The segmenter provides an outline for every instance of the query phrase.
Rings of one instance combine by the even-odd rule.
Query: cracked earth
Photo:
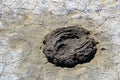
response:
[[[92,0],[28,0],[0,0],[0,80],[120,80],[120,22],[120,1],[118,0],[105,0],[107,1],[101,0],[96,1]],[[64,67],[64,68],[56,66],[55,65],[48,62],[44,54],[43,53],[43,44],[42,42],[45,36],[49,33],[58,28],[71,26],[75,26],[78,25],[89,30],[93,36],[95,40],[99,42],[97,46],[97,52],[94,59],[92,60],[88,63],[83,64],[79,64],[72,68],[68,68]]]

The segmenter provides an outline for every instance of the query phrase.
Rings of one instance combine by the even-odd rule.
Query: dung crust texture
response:
[[[90,32],[86,29],[79,27],[73,26],[71,27],[67,27],[59,28],[50,33],[46,35],[44,40],[43,41],[44,46],[43,51],[43,52],[47,58],[49,62],[50,62],[56,65],[56,66],[67,67],[73,67],[77,64],[82,64],[88,62],[89,62],[93,59],[95,54],[97,50],[96,46],[97,42],[92,38],[90,36]]]

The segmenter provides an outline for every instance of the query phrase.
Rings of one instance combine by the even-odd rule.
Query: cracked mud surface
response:
[[[80,79],[87,80],[91,79],[94,80],[119,80],[119,55],[119,46],[114,43],[114,41],[111,41],[114,36],[109,27],[107,27],[107,23],[109,21],[105,21],[106,23],[98,23],[98,21],[82,19],[72,19],[65,16],[61,17],[47,14],[41,15],[28,14],[24,16],[24,20],[19,21],[19,23],[15,22],[9,22],[4,19],[2,22],[3,27],[0,30],[0,41],[1,45],[0,52],[0,69],[0,79],[3,80],[57,80],[75,80],[82,80]],[[48,62],[43,52],[43,41],[45,36],[55,30],[59,28],[70,26],[74,26],[77,25],[86,29],[90,31],[91,35],[91,37],[95,39],[96,42],[100,43],[96,45],[97,49],[94,59],[89,62],[90,63],[79,64],[72,68],[64,68],[56,66],[52,63]],[[99,25],[104,24],[101,26]],[[67,43],[66,40],[65,43]],[[61,36],[63,35],[58,35]]]
[[[97,50],[96,46],[95,48],[97,41],[96,43],[94,39],[89,37],[90,36],[90,32],[87,30],[86,29],[75,26],[71,27],[61,28],[59,28],[50,33],[46,36],[44,41],[43,42],[45,46],[43,52],[46,56],[49,62],[53,63],[58,66],[65,67],[74,67],[75,65],[81,63],[79,64],[85,63],[91,61],[91,59],[93,59],[95,54]]]
[[[0,0],[0,80],[120,80],[120,16],[120,0]],[[77,65],[73,68],[60,67],[56,66],[55,65],[48,62],[44,54],[43,53],[43,43],[42,43],[45,36],[49,33],[59,28],[71,26],[75,26],[77,25],[90,31],[90,33],[94,35],[90,36],[95,39],[95,41],[99,42],[100,43],[95,46],[97,47],[97,51],[93,60],[92,59],[89,63],[79,64]]]

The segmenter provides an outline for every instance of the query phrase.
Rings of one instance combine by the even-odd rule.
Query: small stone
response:
[[[105,48],[101,48],[101,50],[108,50]]]

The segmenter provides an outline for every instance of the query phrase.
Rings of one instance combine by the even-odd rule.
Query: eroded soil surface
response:
[[[0,26],[0,80],[91,80],[119,80],[120,66],[119,56],[120,48],[119,43],[119,39],[117,35],[119,31],[119,24],[116,23],[120,21],[116,18],[116,22],[110,19],[95,19],[97,20],[85,18],[77,19],[76,19],[66,16],[57,16],[49,14],[45,14],[37,15],[31,13],[23,14],[25,13],[19,14],[11,13],[11,15],[10,16],[7,12],[6,14],[2,15]],[[78,43],[76,39],[76,38],[80,38],[83,42],[87,42],[85,40],[91,41],[92,44],[95,41],[100,43],[96,45],[97,51],[94,57],[90,62],[82,64],[79,64],[72,68],[62,67],[57,66],[49,62],[45,56],[43,52],[44,45],[43,44],[44,37],[56,29],[71,26],[76,26],[76,25],[81,27],[85,29],[89,31],[90,32],[90,36],[91,38],[86,39],[84,38],[89,37],[89,34],[82,32],[85,37],[78,37],[82,35],[79,35],[75,38],[72,40],[63,40],[63,43],[68,44],[75,42],[77,42],[71,46],[70,52],[76,48],[78,44],[79,44],[83,43],[78,39]],[[65,35],[62,34],[66,34],[66,32],[64,33],[58,34],[58,36],[54,38],[50,38],[50,40],[55,40],[55,42],[63,38],[59,38]],[[64,48],[59,50],[57,54],[62,53],[62,51],[66,54]],[[61,45],[62,42],[58,42],[58,45]],[[52,48],[51,43],[46,42],[46,44],[50,44]],[[74,49],[73,45],[77,45]],[[84,45],[88,47],[89,44]],[[81,30],[82,29],[77,29],[77,31]],[[77,34],[80,32],[74,32]],[[91,39],[92,37],[94,40]],[[79,59],[82,60],[82,58]],[[55,36],[54,34],[53,37]],[[80,50],[82,49],[81,47]]]

